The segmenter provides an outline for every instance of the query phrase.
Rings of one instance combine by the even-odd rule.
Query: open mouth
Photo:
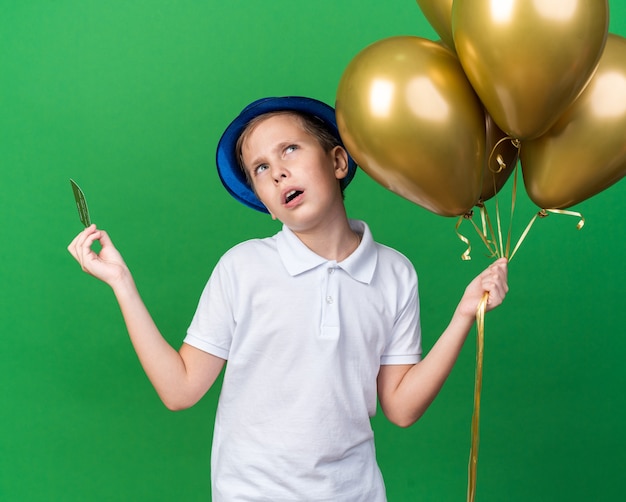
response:
[[[286,194],[285,199],[285,204],[287,204],[294,200],[296,198],[303,193],[302,191],[298,190],[291,190]]]

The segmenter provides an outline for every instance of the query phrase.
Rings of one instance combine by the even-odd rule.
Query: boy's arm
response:
[[[390,421],[403,427],[408,427],[418,420],[432,402],[448,377],[475,320],[476,309],[484,293],[489,292],[487,310],[493,309],[502,302],[508,290],[507,279],[507,259],[500,259],[494,263],[469,284],[448,326],[424,359],[415,365],[381,365],[378,377],[378,392],[381,408]]]
[[[78,235],[67,248],[80,264],[83,270],[108,284],[113,290],[121,309],[133,346],[148,377],[165,405],[170,409],[175,410],[187,408],[196,403],[213,384],[225,363],[222,359],[185,344],[181,348],[178,352],[163,338],[152,319],[139,294],[129,270],[106,232],[97,229],[95,225],[91,225]],[[98,255],[90,248],[95,241],[100,241],[102,248]]]

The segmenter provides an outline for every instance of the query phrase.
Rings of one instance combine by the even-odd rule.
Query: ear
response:
[[[337,179],[341,179],[345,178],[348,174],[348,155],[346,150],[341,146],[337,145],[330,152],[332,157],[335,175]]]

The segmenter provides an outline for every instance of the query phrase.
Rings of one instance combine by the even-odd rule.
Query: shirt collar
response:
[[[276,235],[277,249],[280,257],[289,274],[295,276],[317,267],[323,264],[334,263],[345,271],[357,281],[368,284],[372,280],[377,262],[377,249],[369,228],[365,222],[357,220],[349,220],[350,227],[361,236],[361,242],[355,251],[343,261],[337,263],[318,255],[312,251],[287,227],[283,225],[283,230]]]

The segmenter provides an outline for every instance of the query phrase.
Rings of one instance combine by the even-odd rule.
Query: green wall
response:
[[[249,101],[267,95],[303,94],[333,103],[341,72],[360,49],[377,40],[402,33],[437,38],[413,0],[316,1],[68,0],[1,0],[0,5],[0,327],[0,501],[197,501],[209,499],[209,454],[217,387],[193,409],[174,414],[164,409],[137,362],[109,288],[82,273],[65,248],[80,228],[68,179],[75,178],[87,193],[93,220],[109,231],[131,267],[145,300],[167,339],[179,346],[203,286],[220,254],[242,239],[274,233],[279,225],[229,199],[214,171],[214,147],[225,124]],[[574,218],[554,215],[537,223],[510,267],[511,292],[504,306],[487,316],[478,488],[478,501],[613,501],[626,492],[626,400],[624,270],[624,199],[626,185],[622,182],[576,207],[587,218],[584,230],[576,231]],[[391,501],[457,501],[465,498],[475,358],[474,343],[469,340],[443,392],[420,422],[408,430],[397,429],[379,415],[374,420],[380,460]],[[445,325],[466,283],[489,262],[476,239],[472,262],[458,259],[464,248],[454,233],[455,220],[436,216],[392,194],[360,173],[347,193],[349,215],[368,220],[377,239],[402,251],[412,259],[420,275],[425,349],[430,348]],[[626,36],[626,3],[610,0],[612,32]],[[516,224],[522,228],[536,210],[521,189]]]

